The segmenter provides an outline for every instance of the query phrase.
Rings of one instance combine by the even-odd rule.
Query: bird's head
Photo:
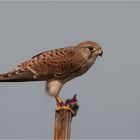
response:
[[[97,56],[95,57],[99,56],[102,56],[103,54],[102,48],[101,47],[98,43],[91,41],[86,41],[84,42],[83,42],[77,45],[77,46],[81,48],[85,54],[89,54],[90,57]]]

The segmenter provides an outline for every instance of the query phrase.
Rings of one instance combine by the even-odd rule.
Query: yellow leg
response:
[[[55,96],[55,99],[57,103],[63,103],[63,101],[59,96]]]
[[[64,110],[68,110],[72,112],[73,113],[75,112],[71,109],[69,104],[65,104],[59,96],[56,96],[55,99],[57,103],[56,111]]]

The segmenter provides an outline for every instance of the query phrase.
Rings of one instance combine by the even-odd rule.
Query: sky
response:
[[[140,78],[139,74],[140,70],[140,38],[140,15],[140,2],[116,2],[95,2],[97,1],[89,2],[38,2],[1,2],[0,3],[0,73],[12,70],[18,64],[41,52],[48,50],[77,44],[84,41],[89,40],[96,41],[101,45],[104,52],[103,57],[97,59],[93,67],[85,74],[65,84],[61,91],[60,95],[64,100],[71,97],[75,94],[77,94],[78,101],[80,108],[78,114],[72,121],[71,136],[72,139],[125,139],[140,139],[140,82]],[[0,83],[0,139],[8,138],[41,139],[46,139],[53,138],[55,108],[56,104],[54,99],[45,93],[45,82],[6,83]]]

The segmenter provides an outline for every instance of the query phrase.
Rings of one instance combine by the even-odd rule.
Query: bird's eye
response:
[[[87,47],[90,48],[88,49],[92,51],[93,49],[93,47],[92,46]]]

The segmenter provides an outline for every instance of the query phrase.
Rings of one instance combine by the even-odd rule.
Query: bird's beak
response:
[[[93,51],[93,53],[102,57],[103,53],[102,49],[100,48],[94,48]]]

